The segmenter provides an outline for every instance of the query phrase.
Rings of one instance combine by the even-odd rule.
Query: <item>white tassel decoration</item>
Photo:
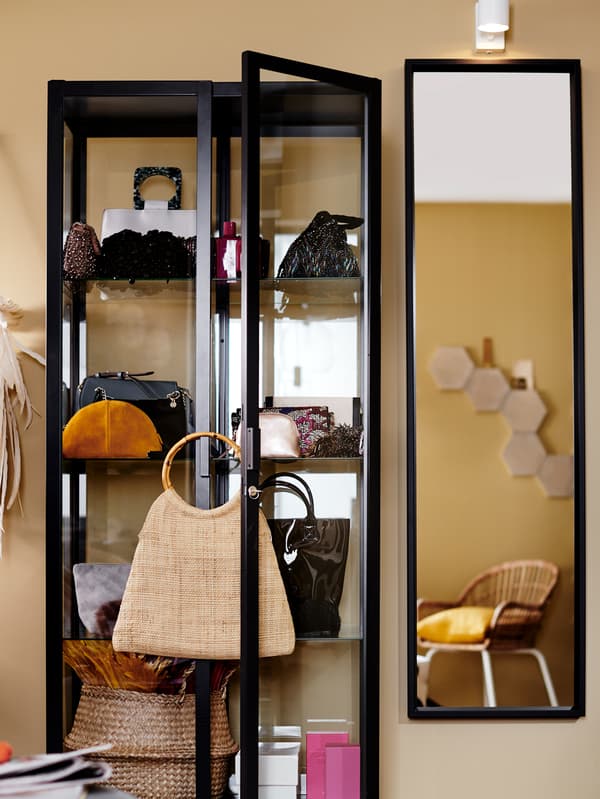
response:
[[[2,539],[4,531],[4,515],[14,504],[19,497],[19,489],[21,477],[21,458],[19,433],[17,419],[21,415],[26,429],[30,426],[33,416],[33,409],[22,374],[21,368],[17,357],[17,351],[21,351],[45,366],[45,358],[22,346],[9,330],[9,325],[16,323],[22,316],[22,310],[11,299],[0,296],[0,559],[2,555]]]

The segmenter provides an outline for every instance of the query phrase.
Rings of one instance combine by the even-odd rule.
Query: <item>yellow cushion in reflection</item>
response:
[[[417,634],[423,639],[437,643],[475,643],[480,642],[484,639],[486,631],[493,615],[494,609],[488,607],[462,606],[441,611],[426,617],[417,623]]]

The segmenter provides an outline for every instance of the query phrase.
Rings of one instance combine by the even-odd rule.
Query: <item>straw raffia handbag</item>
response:
[[[199,659],[224,660],[240,659],[240,588],[241,504],[239,492],[222,506],[207,510],[191,506],[175,492],[169,476],[173,457],[187,442],[205,436],[223,440],[239,458],[240,450],[236,443],[218,433],[197,432],[186,436],[171,448],[164,461],[162,476],[164,490],[151,506],[142,528],[113,635],[114,650]],[[259,574],[259,657],[291,654],[295,645],[294,628],[267,521],[259,509],[258,550]]]

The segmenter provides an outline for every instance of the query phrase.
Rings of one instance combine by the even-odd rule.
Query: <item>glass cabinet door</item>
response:
[[[378,392],[377,308],[378,297],[379,81],[246,52],[243,59],[242,206],[241,354],[242,459],[242,497],[247,519],[243,568],[247,573],[243,607],[240,725],[241,777],[244,790],[262,780],[258,756],[277,747],[298,747],[302,791],[307,779],[312,795],[326,779],[351,792],[350,774],[364,797],[377,795],[378,666],[378,509]],[[292,655],[257,659],[256,548],[252,546],[259,502],[269,522],[294,621],[297,642]],[[299,455],[283,457],[272,449],[267,417],[269,410],[296,418],[300,432]],[[306,523],[307,508],[297,491],[313,498],[317,529]],[[278,475],[281,486],[262,490],[257,501],[252,488]],[[261,248],[270,241],[270,257],[267,269]]]

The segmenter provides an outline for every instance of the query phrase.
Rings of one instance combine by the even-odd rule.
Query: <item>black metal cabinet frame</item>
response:
[[[197,429],[211,429],[211,392],[202,365],[211,364],[211,294],[210,259],[212,174],[217,173],[215,214],[218,226],[229,215],[230,189],[228,180],[230,139],[242,135],[242,398],[243,412],[241,483],[242,506],[242,589],[240,706],[241,779],[246,799],[256,799],[258,788],[258,574],[257,549],[258,503],[247,489],[258,484],[260,443],[257,369],[247,367],[258,362],[259,141],[261,136],[274,132],[290,135],[315,135],[315,119],[319,135],[362,135],[362,211],[366,221],[362,243],[362,371],[363,422],[365,431],[361,509],[360,698],[361,796],[378,796],[379,724],[379,524],[380,242],[381,100],[380,81],[251,52],[244,54],[242,84],[222,84],[205,81],[79,82],[50,81],[48,102],[47,247],[48,269],[47,318],[48,361],[47,402],[47,739],[48,751],[61,750],[63,730],[63,697],[62,648],[63,547],[71,547],[67,563],[81,560],[86,525],[78,506],[78,482],[82,468],[62,462],[61,441],[63,418],[60,395],[63,375],[62,255],[65,221],[85,220],[87,138],[92,137],[133,136],[188,136],[197,137],[197,252],[195,324],[196,379],[194,389]],[[209,664],[197,664],[196,750],[207,754],[196,763],[197,797],[209,794]],[[72,291],[69,325],[74,329],[68,367],[71,384],[76,386],[81,367],[79,337],[85,325],[85,291]],[[208,508],[211,496],[209,450],[205,440],[197,441],[194,471],[196,504]],[[261,69],[291,78],[277,85],[276,94],[284,87],[292,99],[283,117],[260,78]],[[216,303],[221,317],[219,358],[225,359],[229,297],[225,288],[216,287]],[[70,541],[63,541],[62,479],[66,470],[72,483],[70,509]],[[350,113],[330,100],[336,94],[356,97]],[[218,478],[211,497],[221,503],[227,490]],[[308,116],[302,92],[310,81],[313,108]],[[219,371],[219,397],[226,396],[227,369]],[[229,408],[217,407],[215,424],[226,425]],[[216,143],[214,166],[212,142]]]

